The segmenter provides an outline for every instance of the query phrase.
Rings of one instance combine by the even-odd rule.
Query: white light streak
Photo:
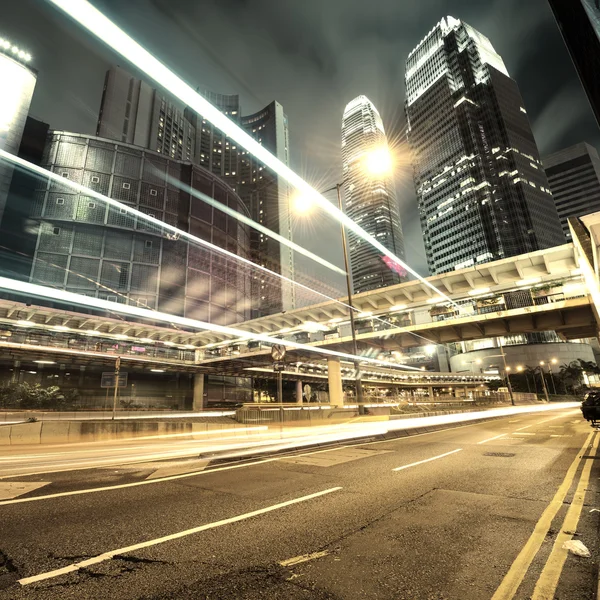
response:
[[[279,175],[300,192],[309,196],[327,213],[383,254],[402,266],[426,286],[442,296],[445,300],[454,304],[453,301],[363,229],[320,194],[304,180],[203,97],[99,11],[86,0],[48,0],[63,11],[119,54],[125,58],[161,86],[219,129],[227,136],[251,153],[266,166]]]
[[[184,238],[197,244],[207,247],[216,252],[222,253],[230,258],[269,274],[324,298],[337,302],[349,308],[346,304],[294,280],[268,269],[234,253],[213,244],[156,218],[150,216],[136,209],[70,180],[27,161],[4,150],[0,149],[0,158],[39,175],[71,188],[81,194],[92,197],[113,207],[142,219],[159,227],[177,234],[180,238]],[[343,275],[346,271],[340,270]]]
[[[394,368],[400,367],[409,370],[420,370],[414,367],[362,356],[357,356],[350,354],[273,337],[267,335],[248,332],[230,327],[213,324],[188,318],[143,308],[86,296],[4,277],[0,277],[0,289],[4,289],[13,293],[20,293],[25,295],[52,299],[78,305],[91,307],[116,313],[125,314],[145,319],[179,325],[193,329],[209,331],[223,334],[237,338],[260,341],[271,344],[281,344],[291,348],[348,359]]]

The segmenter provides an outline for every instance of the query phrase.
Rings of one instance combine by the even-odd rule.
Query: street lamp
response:
[[[356,374],[355,380],[357,401],[359,408],[359,414],[365,414],[364,400],[356,335],[354,309],[352,297],[352,287],[345,227],[342,221],[340,221],[341,235],[347,291],[347,304],[349,308],[350,323],[352,339],[352,353],[357,357],[354,361]],[[387,146],[380,146],[364,154],[362,161],[365,172],[370,175],[379,176],[392,173],[392,160]],[[312,209],[314,202],[310,197],[299,195],[294,200],[294,211],[300,215],[306,215]],[[322,194],[336,190],[339,212],[343,212],[341,189],[346,181],[342,180],[334,186],[320,193]]]
[[[540,361],[540,371],[542,382],[545,397],[547,402],[549,402],[549,396],[545,380],[545,375],[543,367],[545,363],[544,361]]]
[[[557,364],[558,362],[557,358],[552,358],[548,363],[548,367],[549,373],[551,377],[551,381],[553,386],[554,395],[557,395],[556,387],[554,379],[554,377],[552,369],[552,364]]]
[[[475,372],[474,369],[473,364],[481,365],[482,364],[482,360],[480,359],[474,359],[476,360],[468,361],[463,361],[463,364],[470,364],[471,366],[472,373],[474,376]]]

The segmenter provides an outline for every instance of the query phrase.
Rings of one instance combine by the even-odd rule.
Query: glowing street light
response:
[[[365,170],[369,175],[376,176],[390,175],[392,172],[393,163],[391,155],[387,146],[381,146],[366,153],[363,162]]]

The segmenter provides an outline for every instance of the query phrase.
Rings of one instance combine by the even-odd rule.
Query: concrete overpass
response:
[[[554,329],[566,340],[598,335],[594,301],[580,265],[581,253],[572,243],[558,247],[429,278],[430,282],[451,298],[452,303],[436,295],[419,280],[356,295],[358,352],[365,357],[394,359],[393,352],[411,347]],[[98,362],[110,368],[118,355],[132,369],[175,369],[182,372],[239,375],[271,373],[270,344],[249,341],[235,335],[196,330],[185,327],[103,314],[87,314],[8,300],[0,300],[0,348],[5,359],[14,360],[35,357],[40,360],[51,355],[75,363]],[[278,339],[302,343],[304,348],[289,348],[287,377],[307,380],[323,378],[329,368],[310,349],[328,348],[349,353],[351,339],[347,309],[341,299],[245,322],[234,326],[237,331],[268,335]],[[385,381],[398,385],[451,385],[457,383],[449,373],[413,373],[385,370],[372,375],[373,381]],[[341,377],[353,378],[351,363],[334,366],[328,365]],[[474,376],[460,383],[471,386],[481,385],[484,380]]]

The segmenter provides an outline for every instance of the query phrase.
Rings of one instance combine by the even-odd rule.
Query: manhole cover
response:
[[[514,457],[516,453],[512,453],[492,452],[491,452],[484,453],[484,456],[499,457]]]

